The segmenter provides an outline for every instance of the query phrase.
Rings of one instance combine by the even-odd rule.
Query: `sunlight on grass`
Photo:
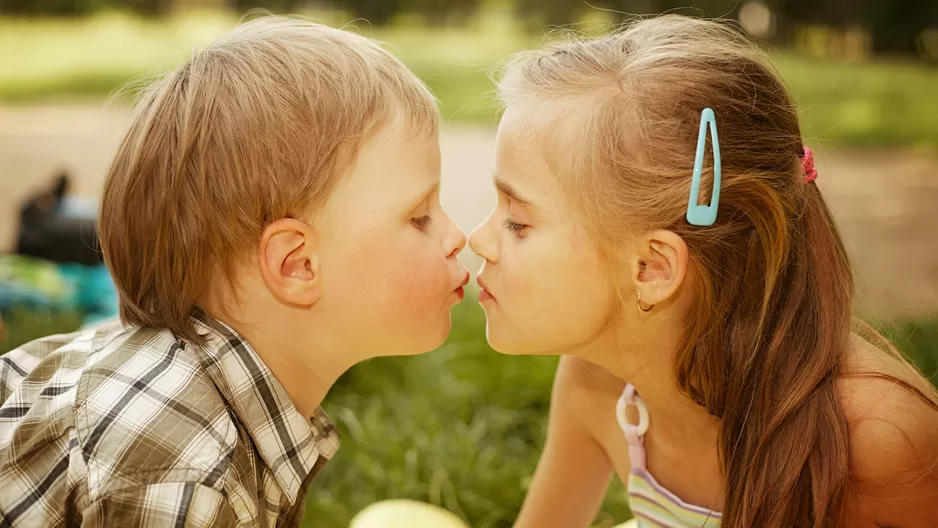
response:
[[[801,110],[803,132],[810,142],[823,142],[880,146],[903,145],[938,147],[938,96],[938,71],[915,63],[887,62],[846,63],[807,58],[781,53],[773,53],[770,57],[793,92]]]
[[[27,90],[32,89],[42,94],[44,84],[56,85],[60,79],[68,79],[100,77],[125,80],[143,74],[165,71],[179,62],[193,49],[206,44],[235,25],[236,18],[222,14],[200,13],[177,17],[167,22],[154,22],[115,13],[111,13],[78,21],[50,19],[36,20],[0,19],[0,48],[5,50],[0,63],[0,95],[13,98],[30,96]]]
[[[191,52],[236,25],[239,17],[225,12],[190,12],[163,20],[147,20],[111,13],[80,20],[21,20],[0,18],[0,48],[11,52],[0,54],[0,102],[25,102],[53,98],[81,96],[103,97],[127,81],[167,71]],[[817,59],[776,51],[770,55],[800,104],[805,136],[814,144],[938,147],[938,82],[938,70],[911,63],[893,62],[846,63]],[[490,79],[494,66],[514,51],[536,46],[542,37],[524,34],[504,13],[488,13],[464,27],[430,29],[406,22],[388,29],[377,29],[362,21],[348,22],[347,14],[324,12],[311,17],[333,25],[344,25],[367,36],[380,39],[429,85],[441,102],[441,110],[447,119],[493,122],[496,116]]]

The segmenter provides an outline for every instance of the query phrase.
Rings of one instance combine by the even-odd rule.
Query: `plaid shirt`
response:
[[[0,358],[0,527],[13,526],[298,526],[304,513],[306,491],[311,481],[338,447],[338,434],[321,408],[308,420],[298,413],[285,391],[252,348],[231,329],[201,317],[195,322],[208,344],[200,347],[179,340],[169,331],[124,327],[117,322],[92,330],[34,341]]]

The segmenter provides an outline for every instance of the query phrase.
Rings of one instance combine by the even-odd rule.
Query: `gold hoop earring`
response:
[[[648,305],[647,309],[643,305],[641,299],[641,292],[638,293],[637,303],[639,310],[646,313],[650,312],[654,307],[654,304]]]

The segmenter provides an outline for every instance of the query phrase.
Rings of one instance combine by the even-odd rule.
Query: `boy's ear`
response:
[[[262,277],[267,287],[276,298],[285,304],[301,307],[309,307],[318,300],[321,293],[320,267],[317,251],[317,236],[314,229],[300,220],[285,218],[269,224],[263,231],[259,247],[259,264]]]
[[[679,289],[686,275],[688,264],[688,249],[683,239],[673,231],[659,230],[648,233],[640,239],[633,258],[632,267],[632,279],[641,298],[642,305],[653,305],[663,303],[672,298]]]

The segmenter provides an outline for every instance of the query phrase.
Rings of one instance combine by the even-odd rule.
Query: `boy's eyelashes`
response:
[[[428,214],[423,216],[411,219],[411,223],[419,230],[423,230],[433,223],[432,219]]]

